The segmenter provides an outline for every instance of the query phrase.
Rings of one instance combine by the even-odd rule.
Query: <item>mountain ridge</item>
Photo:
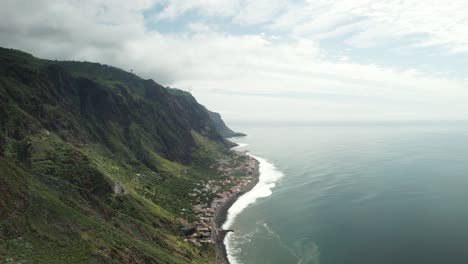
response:
[[[31,261],[38,263],[119,263],[126,262],[149,263],[215,263],[214,251],[208,246],[197,248],[181,241],[175,219],[189,203],[188,190],[199,180],[217,177],[218,172],[211,169],[217,160],[231,155],[229,148],[234,146],[216,126],[207,109],[190,96],[175,95],[173,90],[114,67],[97,63],[41,60],[21,51],[0,48],[0,259],[6,262]]]

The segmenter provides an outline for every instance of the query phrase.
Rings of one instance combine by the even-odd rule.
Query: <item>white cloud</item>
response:
[[[366,0],[349,0],[345,1],[331,0],[318,0],[301,2],[281,0],[268,1],[236,0],[204,0],[200,1],[186,0],[168,1],[165,9],[157,16],[161,19],[175,18],[188,12],[193,11],[205,16],[227,17],[236,23],[257,24],[271,22],[266,27],[271,30],[282,31],[298,36],[319,39],[336,36],[351,32],[358,33],[350,37],[347,43],[355,47],[364,48],[378,45],[390,40],[397,40],[405,36],[420,35],[426,36],[413,46],[420,47],[436,46],[445,48],[450,52],[468,52],[468,23],[466,16],[468,9],[468,2],[464,0],[453,0],[447,1],[433,0],[429,1],[409,0],[384,0],[380,1]]]
[[[290,30],[302,36],[316,32],[332,32],[344,22],[357,19],[365,22],[365,26],[359,25],[360,33],[351,37],[348,43],[361,48],[377,45],[391,39],[396,40],[402,37],[417,34],[422,34],[428,36],[420,41],[418,46],[442,46],[453,52],[468,52],[468,35],[464,32],[468,32],[468,21],[466,15],[468,11],[468,2],[464,0],[439,1],[397,0],[374,1],[370,0],[350,0],[348,1],[309,1],[306,5],[291,9],[280,17],[277,23],[273,24],[273,28]]]
[[[239,12],[240,6],[240,1],[236,0],[173,0],[171,1],[165,1],[165,6],[162,12],[157,15],[157,19],[173,19],[186,13],[186,12],[195,11],[205,16],[221,16],[219,17],[233,16]]]
[[[459,11],[450,18],[450,10],[460,8],[457,1],[436,13],[447,18],[434,17],[432,22],[426,15],[436,4],[426,6],[412,1],[386,1],[375,4],[370,1],[311,1],[302,8],[297,4],[286,3],[276,6],[268,6],[269,1],[254,2],[242,1],[118,1],[43,1],[3,1],[0,10],[0,45],[22,49],[44,58],[90,60],[115,65],[127,70],[131,69],[146,78],[152,78],[161,83],[191,90],[209,107],[227,112],[227,118],[338,119],[415,118],[426,119],[435,118],[460,119],[468,117],[466,80],[457,80],[413,69],[397,68],[353,63],[345,53],[339,61],[330,61],[317,40],[328,37],[350,35],[348,42],[352,45],[364,47],[392,38],[423,32],[428,35],[427,42],[413,45],[445,45],[455,51],[462,51],[466,45],[464,36],[453,35],[467,25],[448,24],[450,19],[457,21],[462,18]],[[269,22],[265,29],[292,33],[275,35],[269,33],[235,34],[220,31],[205,22],[190,21],[186,32],[167,34],[145,28],[143,11],[152,8],[156,3],[165,5],[158,19],[173,20],[191,10],[206,16],[221,16],[231,18],[234,23],[252,24]],[[239,10],[251,10],[243,14]],[[443,24],[447,29],[438,27]]]
[[[281,11],[288,7],[288,2],[285,0],[247,0],[242,2],[243,4],[235,16],[233,20],[238,23],[245,24],[256,24],[268,22],[278,15]]]

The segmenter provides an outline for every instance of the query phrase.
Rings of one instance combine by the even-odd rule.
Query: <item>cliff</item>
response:
[[[210,118],[213,122],[217,130],[223,137],[228,138],[235,137],[246,136],[246,134],[234,131],[229,128],[222,119],[220,114],[209,110],[207,110],[208,113]]]
[[[0,48],[0,261],[29,261],[39,263],[214,263],[214,254],[210,248],[197,248],[181,241],[175,219],[188,203],[188,191],[196,180],[204,179],[216,173],[209,168],[219,158],[230,155],[228,149],[233,144],[224,138],[234,135],[217,114],[210,112],[189,94],[164,87],[151,80],[144,80],[133,74],[111,66],[86,62],[64,62],[39,59],[20,51]]]

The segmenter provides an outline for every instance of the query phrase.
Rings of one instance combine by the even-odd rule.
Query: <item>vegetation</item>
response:
[[[62,62],[42,60],[20,51],[0,48],[0,263],[189,263],[214,263],[214,252],[208,247],[197,248],[182,241],[175,220],[189,203],[188,192],[197,180],[218,176],[212,165],[219,159],[231,155],[226,149],[233,144],[223,138],[218,119],[212,120],[212,114],[189,94],[178,90],[163,87],[151,80],[144,80],[135,75],[111,66],[85,62]]]
[[[227,138],[243,136],[246,136],[246,134],[237,132],[235,132],[228,127],[226,125],[222,119],[220,114],[215,112],[213,112],[203,107],[204,109],[208,114],[210,119],[212,120],[213,124],[217,131],[222,137]],[[184,91],[177,89],[169,89],[170,93],[191,102],[195,101],[195,100],[191,94],[185,91]]]

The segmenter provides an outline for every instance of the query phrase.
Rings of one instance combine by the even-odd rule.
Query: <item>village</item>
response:
[[[201,181],[197,183],[195,189],[194,187],[188,195],[194,198],[190,212],[186,209],[182,210],[183,217],[177,218],[177,222],[182,226],[181,233],[184,241],[195,244],[197,246],[202,246],[202,243],[214,244],[212,237],[213,227],[212,222],[217,210],[235,195],[241,192],[254,180],[256,167],[256,160],[248,155],[244,152],[235,152],[236,159],[243,161],[233,165],[231,160],[226,159],[218,161],[217,164],[211,166],[212,169],[216,169],[222,175],[221,179]],[[187,220],[187,215],[195,215],[194,221],[190,224]]]

